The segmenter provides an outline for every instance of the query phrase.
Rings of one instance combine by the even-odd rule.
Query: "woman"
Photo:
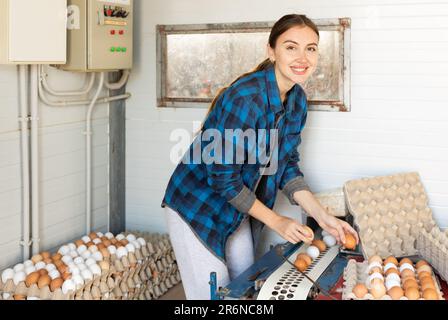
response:
[[[272,210],[278,189],[282,190],[293,205],[299,205],[325,230],[337,238],[339,243],[345,243],[344,233],[352,233],[358,241],[357,233],[349,224],[328,214],[311,193],[298,166],[299,157],[297,149],[301,141],[300,135],[307,117],[307,100],[302,86],[315,70],[318,62],[318,51],[319,33],[314,23],[304,15],[293,14],[282,17],[272,28],[268,45],[268,58],[253,71],[241,76],[228,87],[219,92],[212,104],[199,136],[195,140],[170,179],[162,205],[167,208],[167,220],[169,233],[180,271],[187,299],[210,299],[209,280],[210,271],[217,272],[218,286],[224,286],[254,263],[254,240],[251,230],[251,222],[256,221],[267,226],[291,243],[310,242],[313,236],[306,228],[294,219],[282,216]],[[264,141],[266,149],[273,150],[268,158],[260,159],[258,151],[256,161],[248,161],[250,156],[256,154],[253,144],[246,144],[241,132],[272,132]],[[235,161],[235,156],[226,149],[224,158],[204,141],[204,135],[210,142],[213,135],[214,145],[235,147],[246,155],[243,162]],[[199,151],[218,161],[191,161]],[[226,130],[233,130],[240,133],[229,137]],[[274,168],[269,174],[262,171]]]

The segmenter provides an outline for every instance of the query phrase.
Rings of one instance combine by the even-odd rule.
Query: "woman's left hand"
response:
[[[336,238],[339,243],[345,244],[346,239],[345,238],[345,234],[348,233],[352,234],[355,237],[357,245],[359,242],[359,238],[357,233],[348,223],[333,216],[328,213],[321,216],[318,222],[321,228],[329,233]]]

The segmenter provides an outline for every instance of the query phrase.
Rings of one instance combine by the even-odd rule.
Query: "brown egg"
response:
[[[63,265],[65,264],[60,260],[54,260],[53,264],[58,268]]]
[[[15,294],[13,296],[14,300],[26,300],[26,296],[25,295]]]
[[[356,241],[355,237],[351,234],[347,233],[345,235],[346,241],[344,245],[345,248],[349,250],[353,250],[355,249],[357,244]]]
[[[370,275],[376,272],[377,273],[383,274],[383,269],[379,267],[372,267],[374,268],[370,269],[369,274]]]
[[[103,248],[99,250],[104,258],[108,258],[110,257],[110,253],[107,248]]]
[[[48,271],[46,269],[42,269],[38,271],[40,276],[48,275]]]
[[[62,274],[67,271],[68,267],[67,265],[63,264],[62,265],[58,267],[58,271]]]
[[[401,266],[405,263],[407,263],[411,265],[412,267],[413,265],[412,259],[411,261],[409,258],[404,258],[400,260],[399,266]]]
[[[405,290],[405,296],[410,300],[418,300],[420,297],[420,293],[418,288],[412,287],[410,287]]]
[[[62,287],[64,280],[60,278],[55,278],[57,279],[52,280],[50,284],[50,290],[53,292],[58,289]]]
[[[426,300],[439,300],[439,297],[436,291],[437,290],[431,289],[427,289],[423,291],[423,298]]]
[[[121,242],[123,245],[123,246],[127,246],[125,245],[129,244],[129,241],[126,239],[122,239]]]
[[[433,283],[433,278],[430,276],[424,276],[425,277],[421,277],[419,280],[420,284],[421,285],[428,282]]]
[[[60,253],[57,253],[53,255],[52,258],[53,261],[57,261],[61,260],[62,256]]]
[[[113,244],[112,243],[110,240],[104,240],[103,243],[106,247],[108,247]]]
[[[381,264],[383,263],[383,261],[381,257],[377,255],[373,255],[375,256],[370,257],[368,263],[369,261],[369,265],[374,262],[377,262]]]
[[[427,265],[422,265],[424,266],[420,266],[417,270],[417,274],[419,274],[423,272],[433,273],[432,272],[432,268],[431,267]]]
[[[66,273],[65,271],[62,275],[62,278],[64,281],[72,278],[72,274],[71,273],[66,271]]]
[[[97,234],[95,232],[91,232],[89,235],[90,239],[93,240],[99,238]]]
[[[303,273],[308,267],[308,265],[306,261],[305,260],[300,258],[301,259],[297,259],[294,264],[298,270],[302,271]]]
[[[110,240],[112,245],[114,245],[119,241],[114,238],[113,238]]]
[[[79,239],[75,241],[75,245],[78,247],[84,244],[84,241],[80,239]]]
[[[107,240],[109,239],[105,236],[103,236],[99,239],[103,242]]]
[[[370,291],[372,295],[375,299],[379,299],[383,297],[386,293],[386,288],[384,285],[383,281],[380,279],[375,278],[371,283],[371,287]]]
[[[46,286],[49,286],[51,282],[51,278],[47,275],[43,275],[39,278],[38,282],[38,286],[40,290],[41,289]]]
[[[52,264],[53,262],[54,261],[50,258],[46,258],[48,259],[44,259],[43,262],[47,264]]]
[[[425,291],[427,289],[432,289],[436,290],[436,288],[434,282],[426,282],[422,284],[421,285],[421,291]]]
[[[323,240],[319,240],[315,239],[317,240],[313,240],[311,244],[317,247],[321,253],[325,251],[327,247],[326,246],[325,242],[321,241]]]
[[[396,287],[392,287],[388,292],[388,295],[394,300],[398,300],[405,295],[403,289],[397,286],[394,286]]]
[[[104,248],[106,248],[106,246],[102,243],[101,243],[97,244],[98,251],[99,250],[100,250]]]
[[[401,278],[404,282],[405,279],[412,277],[410,278],[415,278],[415,274],[414,271],[413,271],[409,269],[404,269],[401,273]]]
[[[423,271],[418,274],[418,278],[421,279],[427,277],[432,277],[432,273],[431,273],[427,271]]]
[[[86,247],[89,248],[95,245],[93,242],[89,242],[84,245],[88,246]]]
[[[30,286],[37,283],[38,281],[40,276],[39,272],[32,272],[34,273],[30,273],[26,278],[25,282],[27,287],[31,287]]]
[[[43,257],[39,254],[35,255],[31,258],[31,261],[35,264],[43,260]]]
[[[47,259],[51,257],[51,256],[50,252],[46,251],[44,252],[43,252],[39,255],[41,255],[43,259]]]
[[[429,263],[428,262],[424,260],[421,260],[417,262],[415,266],[417,268],[415,269],[419,269],[421,266],[425,265],[428,265],[429,267]]]
[[[121,242],[117,242],[115,245],[117,248],[124,247],[124,246]]]
[[[407,278],[407,279],[403,281],[403,288],[406,290],[412,287],[417,288],[418,290],[419,286],[415,278]]]
[[[305,225],[303,225],[304,228],[307,234],[308,234],[311,236],[307,239],[311,242],[314,238],[314,231],[309,227]]]
[[[396,258],[394,256],[391,256],[387,257],[384,261],[384,265],[387,265],[388,263],[392,263],[396,266],[398,266],[398,262]]]
[[[368,292],[368,291],[367,287],[363,284],[359,283],[353,288],[353,292],[356,297],[359,298],[363,298]]]
[[[390,268],[386,271],[385,275],[387,276],[392,273],[394,273],[400,276],[400,274],[398,270],[394,268]]]
[[[302,253],[300,254],[296,257],[296,261],[298,259],[303,259],[308,263],[306,264],[310,265],[312,264],[312,260],[310,256],[309,257],[306,253]]]

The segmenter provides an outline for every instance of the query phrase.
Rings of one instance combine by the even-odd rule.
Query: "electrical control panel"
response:
[[[60,66],[61,69],[73,71],[110,71],[124,69],[131,69],[133,61],[133,0],[68,0],[68,19],[67,23],[68,35],[68,39],[67,64]]]
[[[66,44],[67,34],[66,30],[67,12],[67,0],[0,0],[0,64],[61,64],[66,63]]]

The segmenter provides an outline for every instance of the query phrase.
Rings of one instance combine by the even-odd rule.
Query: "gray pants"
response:
[[[218,287],[224,287],[254,263],[254,251],[250,224],[248,218],[245,219],[237,230],[229,237],[226,247],[227,266],[206,248],[193,232],[188,224],[180,217],[178,213],[167,207],[166,208],[166,216],[169,234],[181,276],[187,300],[210,300],[210,272],[217,272],[217,283]]]

